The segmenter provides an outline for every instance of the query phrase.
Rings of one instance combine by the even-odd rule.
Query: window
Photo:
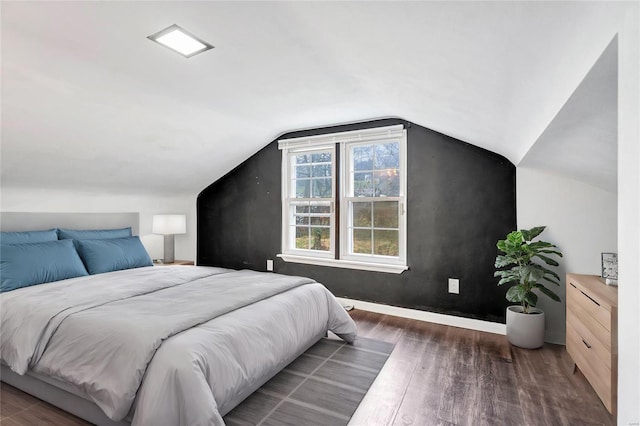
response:
[[[401,219],[404,200],[400,190],[400,141],[381,141],[379,142],[353,143],[345,144],[343,148],[346,155],[345,186],[343,201],[344,210],[343,221],[348,237],[342,241],[347,243],[344,248],[345,258],[395,263],[401,257],[400,248]]]
[[[283,152],[283,253],[279,256],[288,261],[360,269],[400,273],[406,268],[406,132],[401,126],[386,127],[279,141],[279,147]]]
[[[285,251],[291,253],[296,252],[302,255],[329,257],[334,257],[334,190],[335,160],[334,147],[330,146],[316,150],[292,150],[286,154],[286,166],[289,177],[290,185],[284,206],[286,219],[285,238]]]

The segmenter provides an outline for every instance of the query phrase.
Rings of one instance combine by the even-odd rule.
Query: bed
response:
[[[330,330],[350,342],[356,335],[355,324],[327,289],[312,279],[251,271],[195,266],[139,266],[130,268],[83,275],[15,289],[0,294],[1,314],[0,354],[3,380],[96,424],[173,425],[222,425],[222,417]],[[117,238],[107,243],[81,242],[49,244],[80,252],[93,244],[115,244]],[[80,256],[88,271],[95,268],[87,258]],[[3,242],[3,260],[12,253]]]

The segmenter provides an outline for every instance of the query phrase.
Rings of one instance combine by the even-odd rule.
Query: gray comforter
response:
[[[133,424],[177,425],[222,424],[222,416],[295,355],[301,352],[328,329],[348,340],[355,338],[355,325],[332,295],[321,285],[309,279],[274,274],[201,267],[150,267],[72,279],[13,291],[1,295],[0,359],[17,373],[23,374],[29,370],[65,382],[100,406],[111,420],[122,420],[136,404]]]

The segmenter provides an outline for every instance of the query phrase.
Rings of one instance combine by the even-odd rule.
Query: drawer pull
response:
[[[601,305],[598,302],[588,295],[581,290],[580,291],[583,295],[589,299],[594,303],[599,306]]]
[[[591,345],[590,345],[583,339],[581,339],[584,345],[589,349],[591,349]]]

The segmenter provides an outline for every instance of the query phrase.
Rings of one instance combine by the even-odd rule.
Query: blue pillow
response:
[[[38,231],[10,232],[0,232],[0,244],[16,244],[35,243],[51,241],[58,241],[57,230],[55,229],[50,229],[52,230]]]
[[[90,230],[80,230],[58,229],[58,239],[64,239],[85,240],[90,239],[94,240],[99,239],[110,239],[131,237],[132,233],[131,226],[126,228],[116,229]]]
[[[9,245],[0,245],[0,293],[24,287],[71,278],[88,275],[86,270],[71,240],[56,241]]]
[[[154,265],[138,236],[126,238],[85,240],[78,240],[77,242],[80,255],[89,273],[93,275],[108,272]]]

